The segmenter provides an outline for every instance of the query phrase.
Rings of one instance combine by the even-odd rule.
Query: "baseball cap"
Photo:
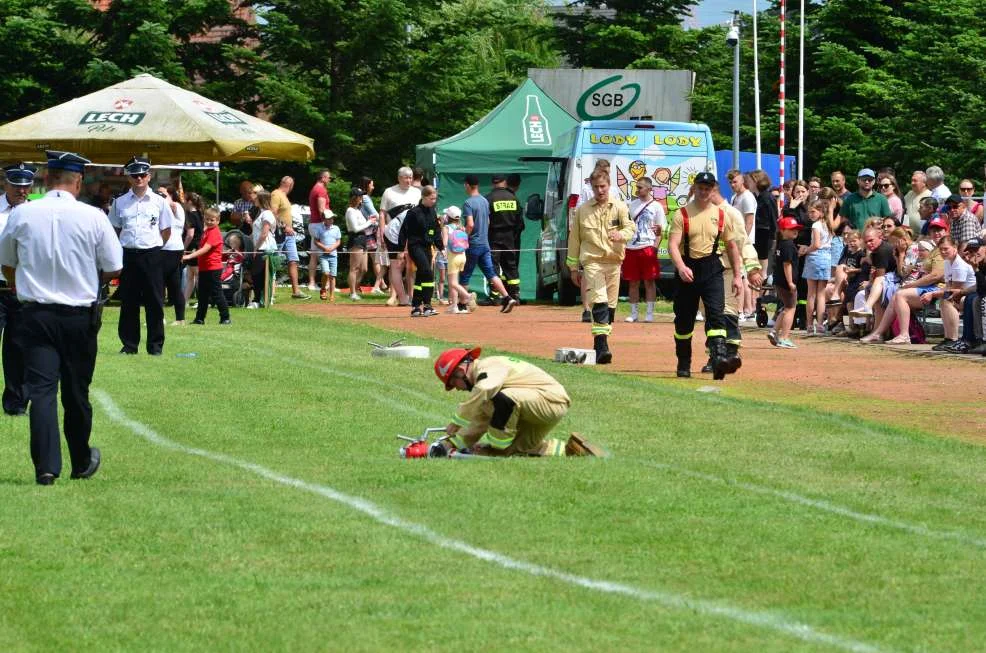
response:
[[[932,228],[941,228],[947,230],[949,229],[947,222],[940,217],[935,217],[934,219],[930,220],[928,225],[929,229]]]
[[[453,220],[457,220],[461,219],[461,209],[457,206],[452,205],[445,209],[443,213],[448,219]]]
[[[921,240],[918,244],[920,248],[926,251],[931,251],[935,248],[935,244],[929,240]]]
[[[358,187],[354,186],[350,188],[349,195],[350,198],[363,196],[365,194],[363,190]]]
[[[863,168],[857,173],[857,178],[861,178],[866,177],[875,178],[875,174],[873,170],[869,168]]]
[[[978,238],[973,238],[965,242],[964,249],[978,249],[983,247],[984,243],[982,239],[977,237]]]
[[[710,172],[699,172],[695,177],[693,183],[695,185],[700,184],[714,186],[718,184],[716,177]]]
[[[777,225],[779,229],[784,230],[800,230],[800,225],[797,220],[792,217],[783,217],[778,220]]]
[[[946,200],[945,204],[952,204],[957,205],[965,202],[965,199],[960,196],[959,194],[953,193]]]
[[[335,213],[330,209],[324,209],[323,212],[323,219],[326,220],[333,220],[335,217]]]

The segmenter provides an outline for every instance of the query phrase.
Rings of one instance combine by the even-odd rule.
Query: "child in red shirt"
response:
[[[204,213],[204,229],[198,249],[183,256],[183,261],[198,258],[198,306],[195,319],[191,324],[200,325],[204,324],[210,302],[214,297],[219,311],[221,325],[231,324],[227,302],[221,287],[221,281],[223,238],[218,226],[220,217],[216,208],[207,208]]]

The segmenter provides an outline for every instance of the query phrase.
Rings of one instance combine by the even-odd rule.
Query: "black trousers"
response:
[[[215,300],[219,311],[220,320],[229,320],[229,310],[225,295],[221,287],[221,270],[204,271],[200,269],[198,279],[198,306],[195,320],[204,321],[206,317],[210,301]]]
[[[492,245],[495,248],[491,250],[492,257],[494,264],[494,268],[499,270],[502,279],[509,294],[515,298],[519,298],[520,289],[519,268],[519,251],[510,251],[514,249],[513,243],[506,245],[502,243]],[[503,247],[503,249],[496,249],[496,247]]]
[[[254,301],[261,306],[265,306],[267,299],[267,285],[270,277],[269,264],[265,270],[265,262],[268,256],[262,252],[254,253],[251,265],[251,275],[254,293]]]
[[[57,403],[59,383],[61,387],[61,400],[64,411],[64,432],[73,471],[83,472],[90,463],[89,439],[92,425],[92,410],[88,395],[96,361],[98,326],[92,318],[92,309],[55,305],[25,304],[22,313],[23,325],[21,340],[24,346],[27,397],[30,401],[31,454],[37,475],[49,473],[59,476],[62,468]]]
[[[118,335],[126,351],[138,352],[140,341],[140,308],[144,305],[147,327],[147,340],[146,345],[148,353],[160,353],[163,349],[165,337],[163,324],[164,314],[163,308],[164,280],[162,269],[160,248],[140,249],[124,249],[119,291],[121,306],[118,328]]]
[[[186,304],[184,292],[182,286],[182,265],[181,261],[184,251],[161,250],[161,255],[164,286],[170,303],[174,306],[176,321],[185,321]]]
[[[11,290],[0,291],[0,330],[3,336],[2,349],[2,362],[4,381],[4,388],[2,398],[2,407],[7,414],[19,414],[24,412],[27,406],[26,390],[24,386],[24,367],[23,346],[19,339],[22,316],[22,306]]]
[[[434,273],[432,268],[430,247],[422,245],[409,244],[408,252],[416,267],[412,303],[412,307],[430,306],[434,289]]]
[[[723,267],[718,256],[709,256],[699,259],[685,259],[685,264],[693,271],[694,279],[691,283],[686,283],[678,279],[678,289],[673,303],[676,347],[680,359],[685,353],[690,361],[691,342],[700,298],[705,307],[705,329],[707,340],[717,337],[726,338],[726,324],[724,320],[724,312],[725,302],[722,277]]]

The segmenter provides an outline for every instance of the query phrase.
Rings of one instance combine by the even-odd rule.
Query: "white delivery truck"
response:
[[[715,174],[715,155],[710,131],[706,125],[695,123],[618,120],[584,122],[558,139],[551,157],[540,158],[550,162],[544,201],[543,228],[538,245],[537,270],[537,298],[550,300],[557,290],[560,305],[575,304],[579,290],[571,283],[565,263],[569,226],[581,194],[598,158],[610,161],[611,183],[628,203],[636,196],[636,179],[646,176],[653,180],[653,196],[662,205],[669,220],[678,207],[686,203],[692,181],[697,173],[707,171]],[[663,287],[674,277],[674,270],[667,253],[667,228],[658,249]]]

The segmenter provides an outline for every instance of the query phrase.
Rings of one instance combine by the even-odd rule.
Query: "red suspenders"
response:
[[[723,208],[718,208],[719,217],[717,234],[713,246],[712,251],[710,255],[716,255],[723,230],[725,214]],[[689,227],[689,217],[685,207],[683,206],[679,209],[682,216],[683,224],[683,239],[686,255],[688,251]]]

